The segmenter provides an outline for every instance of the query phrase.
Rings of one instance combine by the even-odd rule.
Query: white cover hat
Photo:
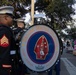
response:
[[[20,19],[16,19],[15,21],[20,22],[24,22],[25,19],[19,18]]]
[[[3,6],[1,7],[0,8],[0,14],[4,14],[8,13],[9,14],[13,14],[14,8],[11,6]]]

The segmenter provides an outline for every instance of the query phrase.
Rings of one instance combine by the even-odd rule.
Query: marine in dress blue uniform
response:
[[[13,29],[16,42],[17,50],[18,61],[16,62],[18,62],[17,66],[18,64],[17,71],[17,75],[22,75],[29,74],[25,65],[24,65],[20,55],[20,50],[19,43],[21,40],[22,34],[24,33],[25,27],[24,19],[20,18],[16,19],[15,18],[16,25],[17,23],[16,28]]]
[[[16,48],[15,44],[15,40],[14,40],[12,31],[10,27],[13,23],[13,14],[14,8],[11,6],[4,6],[0,7],[0,75],[11,75],[12,66],[11,62],[12,64],[11,59],[11,55],[14,54],[15,54],[15,48]]]

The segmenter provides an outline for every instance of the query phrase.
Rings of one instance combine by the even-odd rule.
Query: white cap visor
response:
[[[0,7],[0,14],[7,14],[5,13],[13,14],[14,8],[11,6],[2,6],[4,7]]]

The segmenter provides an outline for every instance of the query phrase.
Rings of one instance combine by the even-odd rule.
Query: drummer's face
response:
[[[22,22],[17,22],[17,26],[21,28],[24,28],[24,23]]]

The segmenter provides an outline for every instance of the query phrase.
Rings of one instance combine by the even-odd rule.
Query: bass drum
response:
[[[57,60],[59,56],[60,52],[60,45],[58,36],[54,29],[53,29],[50,27],[46,25],[34,25],[32,26],[26,31],[22,37],[20,47],[20,54],[23,62],[29,69],[33,71],[40,72],[46,71],[53,67]]]

